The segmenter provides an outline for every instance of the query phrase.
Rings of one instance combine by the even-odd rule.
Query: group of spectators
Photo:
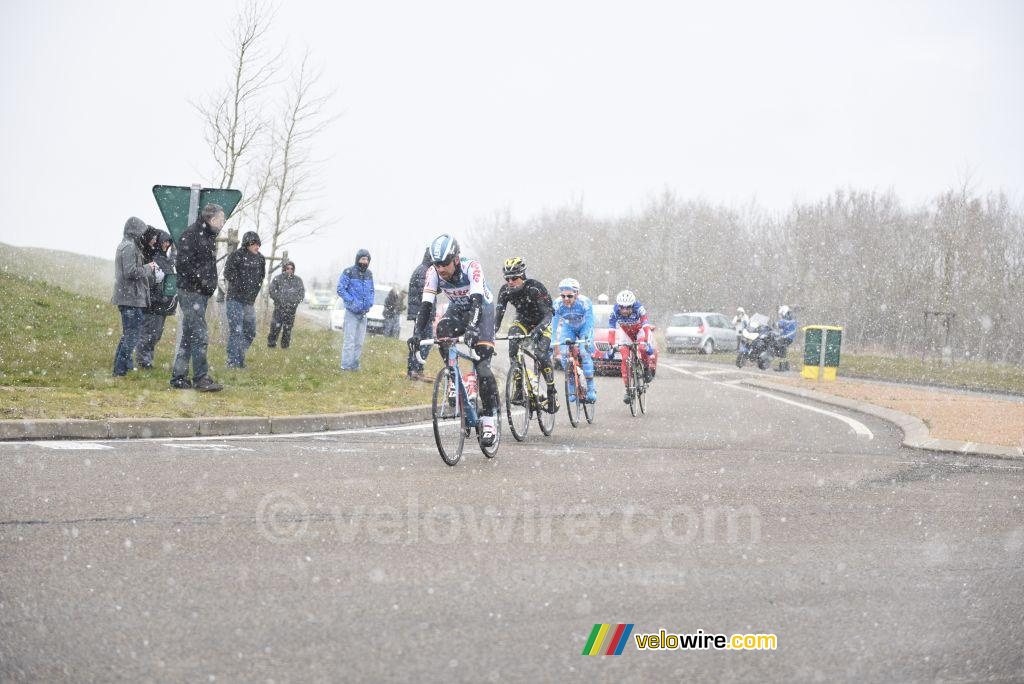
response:
[[[181,311],[170,383],[173,388],[214,392],[224,388],[209,375],[206,311],[209,300],[218,288],[217,255],[217,237],[227,219],[223,207],[209,203],[178,240],[175,257],[171,256],[172,241],[169,233],[150,226],[137,217],[129,218],[115,256],[115,284],[111,303],[119,307],[123,331],[114,357],[113,376],[124,376],[136,368],[152,368],[154,351],[162,335],[166,317]],[[261,241],[257,233],[251,231],[244,234],[240,247],[228,256],[224,270],[227,291],[226,304],[229,327],[226,364],[233,368],[245,368],[245,355],[256,336],[255,302],[266,276],[266,259],[260,252]],[[294,262],[284,261],[281,273],[273,279],[269,289],[274,308],[267,347],[276,347],[279,334],[281,349],[289,346],[297,307],[305,297],[303,282],[295,274]],[[176,294],[168,294],[168,276],[176,276]]]

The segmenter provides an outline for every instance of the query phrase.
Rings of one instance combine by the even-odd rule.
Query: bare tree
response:
[[[327,112],[327,106],[333,95],[333,91],[323,91],[321,87],[322,71],[310,65],[310,57],[308,49],[287,85],[277,118],[272,124],[272,130],[259,202],[261,218],[269,229],[271,274],[279,265],[278,252],[287,245],[317,234],[326,224],[320,220],[315,204],[324,189],[319,179],[319,170],[323,160],[314,155],[314,141],[338,116]]]
[[[221,89],[204,102],[192,104],[204,119],[205,129],[204,134],[216,167],[212,180],[214,187],[228,188],[234,185],[246,161],[259,145],[267,124],[261,113],[265,92],[272,84],[281,58],[281,51],[271,50],[267,45],[274,12],[263,0],[250,0],[239,12],[234,21],[229,48],[232,58],[232,74]],[[251,200],[243,190],[243,203]]]

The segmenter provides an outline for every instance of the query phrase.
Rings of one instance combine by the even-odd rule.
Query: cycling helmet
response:
[[[599,304],[608,304],[609,300],[609,299],[608,295],[604,294],[599,294],[597,300]]]
[[[790,313],[790,308],[785,305],[781,305],[778,310],[778,315],[783,318],[788,316]]]
[[[632,307],[636,302],[636,298],[633,292],[628,290],[623,290],[616,295],[616,304],[621,307]]]
[[[580,284],[575,278],[567,277],[560,282],[558,286],[559,290],[571,290],[576,293],[578,293],[580,289]]]
[[[431,261],[435,264],[443,264],[448,263],[454,258],[458,258],[460,249],[457,240],[449,234],[442,234],[434,238],[430,246],[429,251]]]
[[[503,274],[504,278],[525,278],[526,268],[526,262],[520,257],[512,257],[504,261],[503,270]]]
[[[736,311],[738,315],[744,315],[745,313],[745,311],[743,307],[738,307]]]

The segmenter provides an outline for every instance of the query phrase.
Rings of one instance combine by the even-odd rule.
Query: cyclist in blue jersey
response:
[[[474,362],[482,406],[482,444],[486,447],[493,446],[496,436],[496,422],[498,410],[498,393],[497,384],[490,366],[490,359],[494,354],[495,310],[494,298],[484,278],[482,267],[478,261],[461,256],[458,242],[450,234],[442,234],[433,240],[429,248],[431,263],[425,274],[423,296],[414,331],[429,330],[429,323],[433,318],[437,294],[443,291],[450,303],[445,313],[436,325],[435,336],[439,338],[453,338],[465,335],[465,340],[480,359]],[[415,333],[408,341],[411,349],[418,351],[420,340]],[[442,358],[447,362],[448,350],[447,344],[438,344]]]
[[[580,284],[575,278],[565,278],[559,284],[560,297],[554,308],[554,317],[552,322],[553,338],[556,344],[554,351],[556,359],[560,354],[560,346],[570,341],[584,341],[579,346],[581,364],[587,384],[586,402],[595,403],[597,398],[594,382],[593,346],[594,322],[593,306],[589,298],[579,294]],[[566,401],[576,401],[575,389],[571,387]]]

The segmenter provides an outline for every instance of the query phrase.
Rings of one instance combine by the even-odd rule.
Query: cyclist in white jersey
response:
[[[482,407],[482,441],[485,446],[492,446],[496,435],[496,422],[498,411],[498,393],[497,384],[490,366],[490,359],[494,352],[494,334],[495,308],[493,295],[484,278],[482,267],[477,260],[461,257],[458,243],[450,234],[442,234],[433,240],[429,248],[432,265],[425,274],[423,297],[414,331],[429,330],[428,324],[432,319],[438,293],[443,291],[450,303],[444,315],[437,323],[435,334],[436,338],[453,338],[463,335],[480,360],[474,361]],[[409,340],[410,347],[417,350],[420,340],[415,334]],[[447,362],[448,350],[447,345],[441,344],[439,350],[443,359]]]

